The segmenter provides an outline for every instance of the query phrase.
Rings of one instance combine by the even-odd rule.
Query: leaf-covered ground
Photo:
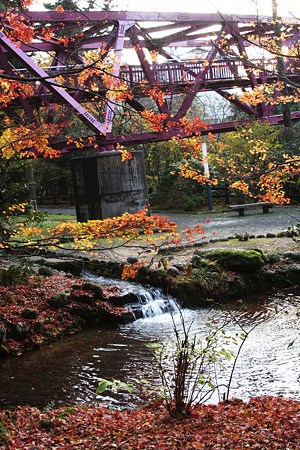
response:
[[[86,283],[83,279],[57,274],[51,276],[31,276],[28,283],[20,283],[15,285],[5,286],[0,285],[0,358],[9,356],[22,354],[24,351],[38,349],[43,345],[48,344],[67,334],[78,332],[91,323],[112,322],[118,323],[126,312],[125,308],[115,306],[111,301],[118,296],[117,288],[102,288],[100,295],[96,295],[89,287],[90,283]],[[65,305],[51,303],[51,298],[61,292],[67,292],[69,297]]]
[[[192,449],[215,450],[221,449],[240,450],[247,449],[300,450],[300,402],[279,397],[252,398],[248,403],[236,400],[215,405],[199,406],[189,418],[171,418],[159,402],[138,410],[114,411],[105,408],[88,406],[67,407],[43,412],[35,408],[20,407],[13,411],[0,411],[0,448],[12,450],[65,449],[83,449],[88,450],[101,449],[143,450],[158,449]]]

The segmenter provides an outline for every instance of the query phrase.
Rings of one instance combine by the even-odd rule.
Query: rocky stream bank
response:
[[[128,306],[137,302],[136,296],[113,286],[103,287],[81,278],[82,270],[88,270],[98,275],[116,278],[120,278],[125,264],[135,263],[137,258],[125,248],[120,248],[119,253],[108,256],[89,257],[85,255],[48,254],[15,259],[2,255],[0,269],[1,280],[0,291],[0,358],[21,354],[28,350],[34,350],[61,338],[65,335],[77,332],[89,326],[114,326],[118,324],[133,321],[140,317],[136,307],[133,313]],[[264,237],[243,240],[235,239],[224,239],[206,244],[164,249],[151,267],[146,264],[138,270],[134,282],[157,287],[176,298],[182,306],[206,306],[211,300],[222,302],[243,299],[252,294],[267,293],[286,288],[299,289],[300,269],[300,254],[299,245],[286,237]],[[17,284],[13,279],[19,276],[23,269],[23,276]]]

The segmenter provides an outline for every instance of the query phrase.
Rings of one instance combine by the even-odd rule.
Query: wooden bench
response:
[[[251,209],[262,208],[264,214],[269,212],[269,208],[272,208],[273,206],[274,205],[270,202],[260,202],[258,203],[254,203],[235,205],[230,205],[228,206],[230,210],[237,211],[238,211],[240,216],[244,216],[245,212],[245,210]]]

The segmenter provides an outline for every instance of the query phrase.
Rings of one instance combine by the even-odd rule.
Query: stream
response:
[[[68,337],[38,351],[29,353],[0,362],[0,408],[22,405],[38,406],[42,408],[83,403],[103,404],[117,408],[136,408],[149,399],[138,388],[136,392],[96,395],[98,378],[115,379],[130,382],[131,378],[150,380],[151,384],[156,386],[160,383],[156,365],[150,350],[144,345],[152,341],[166,342],[174,332],[174,321],[179,327],[180,317],[175,300],[165,296],[157,289],[148,290],[138,285],[92,277],[93,281],[97,281],[101,284],[119,284],[121,288],[140,292],[144,317],[132,323],[113,328],[105,327],[90,329]],[[233,336],[241,332],[240,324],[246,331],[257,325],[249,335],[239,356],[230,391],[230,397],[237,397],[246,400],[253,396],[270,395],[280,395],[300,399],[300,295],[287,291],[282,293],[239,301],[227,306],[228,312],[212,303],[210,307],[198,309],[181,309],[184,320],[199,337],[207,335],[207,322],[220,324],[231,318],[226,328]],[[229,362],[222,371],[220,381],[226,385],[230,372]],[[210,401],[217,401],[216,397]]]

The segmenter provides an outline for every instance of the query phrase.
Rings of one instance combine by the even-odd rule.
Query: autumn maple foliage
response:
[[[103,116],[108,101],[117,117],[118,107],[120,120],[115,117],[116,125],[121,131],[127,129],[139,129],[154,132],[165,132],[175,127],[179,132],[171,139],[181,147],[183,159],[179,169],[180,176],[193,179],[202,185],[222,182],[221,178],[215,175],[210,177],[200,167],[204,163],[201,150],[202,140],[200,130],[208,130],[207,126],[198,114],[193,118],[185,116],[176,119],[165,112],[166,101],[172,91],[162,91],[159,86],[142,81],[138,87],[148,100],[149,106],[142,106],[133,112],[128,106],[133,98],[133,92],[123,78],[114,76],[114,67],[118,56],[100,46],[97,50],[82,51],[79,60],[73,60],[67,75],[55,73],[55,85],[63,89],[77,89],[81,95],[88,94],[88,99],[85,103],[86,110],[96,117]],[[45,103],[39,109],[38,114],[27,104],[26,113],[31,122],[18,123],[12,114],[5,114],[0,139],[1,157],[10,158],[14,155],[21,157],[52,157],[59,156],[59,150],[53,144],[62,140],[80,150],[87,141],[93,151],[100,148],[95,135],[86,129],[73,112],[65,111],[63,105]],[[251,173],[242,171],[243,166],[234,170],[236,164],[227,166],[227,175],[230,180],[229,187],[259,201],[269,201],[280,204],[288,203],[284,190],[285,182],[296,178],[299,170],[299,160],[287,151],[282,160],[268,159],[268,149],[264,142],[253,140],[253,150],[265,162],[264,167],[252,165]],[[63,47],[74,40],[69,30],[59,29],[59,25],[32,24],[26,20],[26,15],[19,15],[31,4],[30,0],[20,0],[1,13],[2,29],[5,35],[17,45],[21,43],[30,44],[36,36],[46,42],[53,39]],[[250,91],[244,92],[238,99],[248,105],[256,106],[261,104],[282,105],[299,102],[299,87],[287,92],[285,83],[280,80],[273,83],[257,85]],[[16,99],[32,97],[37,87],[38,78],[32,82],[21,73],[8,76],[0,73],[0,104],[5,110]],[[279,39],[264,40],[263,36],[251,37],[258,40],[256,44],[276,55],[280,54]],[[129,149],[121,147],[122,159],[131,159],[131,154]],[[41,62],[46,66],[51,65],[51,58],[43,56]],[[225,35],[220,50],[221,55],[226,47]],[[152,60],[157,59],[157,51],[150,51]],[[223,158],[224,147],[220,147],[219,160]],[[291,57],[294,63],[295,56],[291,51],[286,57]],[[83,31],[79,29],[75,39],[79,39]],[[57,6],[57,12],[63,12],[62,6]],[[59,111],[59,120],[53,118]],[[252,149],[247,149],[248,155],[252,155]],[[209,140],[214,141],[214,137],[208,134]],[[103,134],[107,133],[104,126]],[[101,90],[99,84],[101,78]],[[257,175],[254,180],[253,174]]]

